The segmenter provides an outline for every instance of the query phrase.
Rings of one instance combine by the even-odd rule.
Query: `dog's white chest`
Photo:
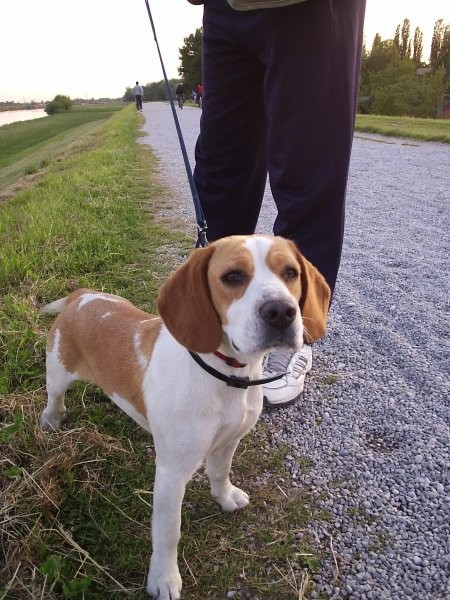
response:
[[[262,409],[262,391],[259,389],[249,389],[245,394],[244,398],[236,398],[234,402],[227,403],[223,408],[220,415],[219,427],[213,440],[212,448],[219,447],[241,438],[256,424]]]

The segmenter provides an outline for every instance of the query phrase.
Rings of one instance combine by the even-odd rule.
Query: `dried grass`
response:
[[[43,432],[39,425],[38,416],[44,405],[42,391],[19,395],[5,395],[0,398],[0,420],[6,425],[11,419],[11,415],[18,414],[22,416],[23,427],[19,433],[12,434],[7,442],[0,442],[0,585],[4,586],[3,598],[39,597],[52,598],[53,593],[39,569],[42,562],[42,543],[51,531],[61,537],[66,551],[76,555],[82,572],[85,561],[89,561],[112,580],[115,588],[125,591],[124,587],[118,582],[83,549],[72,538],[59,521],[60,503],[66,492],[67,482],[66,474],[75,470],[85,476],[77,479],[77,486],[92,495],[101,493],[102,483],[100,477],[99,463],[104,463],[112,453],[130,454],[130,449],[125,447],[121,441],[102,432],[92,423],[82,428],[75,428],[50,434]]]

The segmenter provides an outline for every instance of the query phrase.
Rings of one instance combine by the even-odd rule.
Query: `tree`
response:
[[[445,86],[443,82],[443,66],[433,73],[417,76],[414,62],[410,60],[402,60],[392,64],[372,76],[371,81],[372,102],[370,108],[370,112],[375,114],[396,115],[406,115],[418,117],[435,117],[437,109],[441,102]]]
[[[60,95],[56,95],[52,101],[47,103],[44,109],[49,116],[55,114],[63,112],[68,111],[72,108],[73,104],[72,100],[68,96]]]
[[[409,19],[405,18],[403,22],[401,33],[401,41],[399,49],[400,53],[400,57],[402,60],[406,59],[410,59],[411,55],[411,43],[409,38],[410,34],[410,23]]]
[[[382,40],[378,33],[374,39],[371,51],[363,54],[361,68],[361,81],[362,85],[368,85],[369,81],[370,75],[384,69],[389,65],[399,60],[399,54],[392,40]]]
[[[159,82],[155,82],[147,84],[144,89],[144,101],[168,101],[168,97],[166,85],[164,80],[160,80]],[[179,79],[170,79],[169,82],[169,87],[171,91],[173,97],[175,97],[175,89]]]
[[[405,18],[402,26],[400,30],[400,25],[397,26],[393,40],[393,45],[397,50],[401,59],[410,59],[411,57],[410,25],[409,19]]]
[[[420,27],[416,27],[414,34],[413,43],[413,61],[417,64],[421,63],[423,51],[423,34],[419,28]]]
[[[202,82],[202,29],[198,28],[195,32],[184,39],[184,46],[179,49],[180,66],[178,71],[183,80],[184,86],[188,95],[192,89],[196,89],[197,85]]]
[[[445,24],[441,18],[435,24],[430,57],[431,63],[428,69],[417,70],[417,66],[422,65],[423,43],[423,35],[419,27],[415,29],[413,42],[410,38],[410,21],[405,17],[402,26],[398,24],[393,40],[382,40],[380,35],[376,34],[370,53],[365,48],[362,56],[360,92],[358,109],[362,112],[368,113],[394,115],[405,115],[435,118],[445,93],[450,93],[450,26]]]
[[[422,77],[427,93],[424,95],[421,110],[428,116],[435,118],[439,107],[441,106],[444,93],[445,93],[448,82],[444,66],[440,66],[433,72]]]
[[[359,102],[358,110],[365,113],[371,112],[371,105],[373,98],[372,81],[374,74],[384,70],[389,66],[400,61],[400,56],[397,48],[393,40],[382,40],[380,35],[376,34],[370,53],[362,55],[361,68]]]
[[[444,82],[446,85],[446,94],[450,94],[450,26],[447,25],[445,30],[440,54],[438,58],[438,64],[444,68]]]
[[[429,61],[430,63],[434,63],[438,58],[440,54],[445,31],[445,28],[443,19],[440,19],[435,22],[434,27],[432,39],[431,46]]]
[[[397,26],[393,40],[394,47],[398,50],[398,51],[400,55],[400,25],[397,25]]]
[[[436,70],[443,66],[444,72],[443,78],[446,85],[446,93],[450,95],[450,25],[444,25],[443,21],[441,18],[438,22],[436,20],[431,47],[430,60],[433,70]]]
[[[134,102],[134,95],[133,90],[131,87],[127,86],[126,89],[124,96],[122,98],[123,101],[126,102]],[[144,96],[145,94],[145,87],[144,89]]]
[[[372,46],[372,50],[382,43],[382,39],[380,34],[378,33],[376,33],[374,37],[374,38]]]

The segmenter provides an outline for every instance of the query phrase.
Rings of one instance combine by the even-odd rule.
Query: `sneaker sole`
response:
[[[263,407],[273,409],[287,407],[295,403],[299,400],[303,393],[303,390],[298,396],[286,402],[274,403],[269,402],[265,396],[263,396]]]

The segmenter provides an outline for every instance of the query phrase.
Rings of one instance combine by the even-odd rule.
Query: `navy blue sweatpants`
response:
[[[246,11],[234,11],[225,0],[204,0],[203,69],[204,100],[200,131],[196,147],[195,181],[208,226],[208,241],[234,234],[247,234],[255,232],[268,172],[272,193],[277,206],[277,215],[273,232],[294,240],[301,251],[322,272],[333,289],[339,267],[343,237],[346,188],[352,141],[357,95],[365,4],[365,0],[312,0],[281,8]]]

